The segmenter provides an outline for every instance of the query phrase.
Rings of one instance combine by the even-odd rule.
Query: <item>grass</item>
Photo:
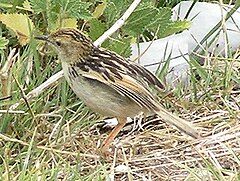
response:
[[[10,80],[11,84],[12,97],[1,101],[1,110],[7,110],[13,104],[20,103],[16,110],[1,114],[1,131],[0,138],[1,165],[0,170],[1,180],[105,180],[106,178],[120,180],[238,180],[240,174],[239,143],[240,145],[239,108],[239,64],[238,59],[217,57],[203,57],[210,61],[201,66],[198,64],[196,59],[192,59],[192,84],[181,91],[177,90],[176,97],[171,97],[172,101],[166,103],[187,120],[193,120],[194,124],[200,128],[202,134],[207,136],[198,140],[194,140],[180,133],[175,129],[161,122],[160,118],[152,117],[145,119],[138,118],[134,123],[128,124],[115,141],[110,162],[106,162],[99,157],[99,146],[106,136],[110,129],[104,131],[100,116],[93,113],[76,97],[63,79],[32,100],[19,101],[30,91],[43,82],[51,75],[62,68],[53,57],[41,57],[31,49],[26,48],[24,52],[18,54],[17,61],[13,64],[10,74],[15,78]],[[29,70],[25,67],[32,66]],[[196,73],[200,78],[196,79]]]
[[[44,82],[52,75],[62,69],[56,56],[43,46],[37,44],[36,40],[31,40],[30,44],[15,51],[12,65],[4,78],[1,73],[0,120],[0,180],[18,180],[22,181],[35,180],[93,180],[97,181],[102,180],[193,180],[224,180],[229,181],[240,180],[240,132],[239,119],[240,107],[239,50],[235,52],[229,51],[225,57],[208,53],[203,56],[201,55],[191,57],[191,84],[185,88],[180,86],[172,93],[176,95],[165,100],[164,104],[187,120],[191,120],[198,128],[204,137],[200,139],[194,140],[182,134],[172,127],[162,122],[160,118],[153,116],[144,119],[140,117],[127,124],[112,145],[112,158],[107,162],[99,157],[99,147],[110,130],[103,125],[102,117],[90,111],[75,95],[71,90],[64,79],[59,80],[56,84],[52,85],[41,94],[31,99],[26,99],[26,95]],[[8,60],[6,56],[1,56],[1,69]],[[198,63],[201,58],[204,62],[203,66]],[[10,51],[8,49],[8,57],[12,57]],[[9,91],[12,97],[6,97]],[[18,106],[13,109],[13,105]]]

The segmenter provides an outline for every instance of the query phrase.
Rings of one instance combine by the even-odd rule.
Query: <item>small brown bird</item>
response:
[[[126,118],[135,116],[142,112],[149,114],[157,113],[164,121],[175,126],[185,133],[195,138],[199,137],[198,133],[190,123],[174,115],[163,108],[158,102],[152,93],[164,89],[163,85],[158,78],[146,69],[137,63],[131,62],[124,58],[110,51],[94,46],[93,42],[78,30],[74,29],[61,29],[47,36],[40,36],[35,38],[37,39],[46,41],[52,45],[56,50],[62,63],[63,72],[66,79],[70,86],[79,98],[92,110],[106,116],[112,116],[118,118],[118,124],[105,140],[102,149],[103,152],[107,152],[111,143],[126,123]]]

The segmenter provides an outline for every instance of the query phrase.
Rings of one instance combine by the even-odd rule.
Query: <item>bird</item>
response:
[[[105,116],[116,117],[119,122],[102,143],[101,151],[104,153],[108,152],[111,144],[126,123],[127,117],[133,117],[142,113],[147,115],[156,114],[162,118],[167,123],[173,125],[183,132],[196,139],[200,137],[198,130],[193,125],[193,124],[166,110],[161,104],[157,97],[157,94],[166,89],[161,81],[151,72],[139,64],[122,57],[114,52],[108,50],[94,45],[93,41],[83,33],[77,29],[71,28],[61,28],[47,35],[36,36],[35,39],[47,42],[54,48],[61,62],[64,76],[74,93],[93,111]]]

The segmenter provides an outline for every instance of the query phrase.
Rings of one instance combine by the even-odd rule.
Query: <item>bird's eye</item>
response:
[[[60,41],[56,41],[56,45],[59,46],[61,46],[61,42]]]

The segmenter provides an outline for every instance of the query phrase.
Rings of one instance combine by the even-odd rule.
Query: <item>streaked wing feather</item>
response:
[[[128,75],[132,77],[140,83],[143,84],[148,84],[148,86],[150,86],[154,87],[159,90],[163,90],[166,88],[165,87],[161,81],[151,72],[139,64],[134,62],[132,62],[120,56],[113,52],[99,48],[97,50],[96,48],[91,56],[91,58],[93,58],[98,59],[102,66],[106,68],[111,72],[113,77],[119,78],[121,74],[122,75]]]
[[[135,102],[141,107],[143,107],[149,110],[150,111],[156,110],[157,108],[153,101],[153,98],[149,91],[140,84],[137,82],[132,78],[130,76],[124,75],[121,80],[109,81],[108,79],[108,81],[100,74],[94,71],[89,71],[89,72],[82,74],[82,76],[96,80],[97,80],[107,85],[115,90],[120,94],[130,98],[131,99]]]
[[[130,67],[131,65],[132,69],[135,69],[138,75],[138,77],[140,77],[144,79],[144,81],[145,81],[149,84],[153,85],[159,90],[164,90],[165,88],[164,84],[151,72],[139,64],[137,63],[132,62],[131,64],[130,62]]]
[[[157,89],[164,89],[164,87],[160,80],[156,77],[149,71],[137,63],[131,62],[125,59],[114,53],[103,49],[95,48],[91,54],[84,61],[80,61],[79,66],[77,63],[76,65],[79,69],[81,75],[89,78],[97,80],[109,86],[115,90],[122,95],[126,96],[133,100],[141,107],[143,107],[152,111],[157,109],[157,107],[153,97],[150,89],[154,88]]]

